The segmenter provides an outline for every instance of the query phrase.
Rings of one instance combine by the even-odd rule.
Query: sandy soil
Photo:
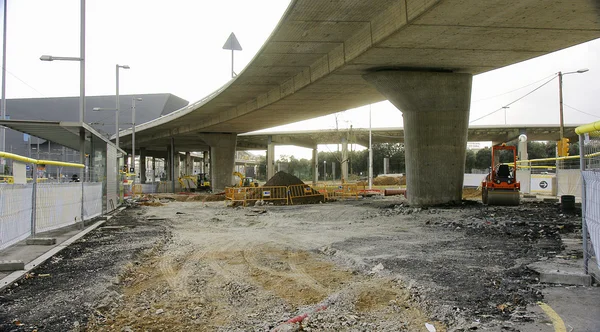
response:
[[[226,207],[224,202],[162,202],[160,206],[146,206],[127,210],[129,220],[114,221],[116,225],[121,222],[157,225],[163,233],[154,237],[155,242],[121,264],[112,295],[101,300],[80,324],[90,331],[426,331],[426,324],[431,324],[439,331],[484,328],[493,331],[517,331],[520,323],[541,318],[526,310],[526,305],[542,298],[535,274],[525,267],[528,263],[556,255],[562,248],[559,232],[574,232],[580,217],[576,214],[563,214],[555,204],[530,202],[518,207],[489,207],[473,202],[458,207],[410,208],[402,198],[371,198],[300,206]],[[31,326],[37,322],[12,307],[7,307],[5,317],[17,318]],[[49,325],[43,331],[60,331]],[[17,286],[11,296],[19,296]],[[25,283],[20,291],[27,292]]]

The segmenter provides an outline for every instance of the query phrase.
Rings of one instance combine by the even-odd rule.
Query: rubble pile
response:
[[[279,171],[265,183],[264,187],[277,186],[305,185],[305,183],[297,177],[291,174],[281,171]],[[311,196],[294,198],[294,204],[313,204],[323,202],[325,202],[325,196],[311,188],[310,190],[311,194],[317,196]]]

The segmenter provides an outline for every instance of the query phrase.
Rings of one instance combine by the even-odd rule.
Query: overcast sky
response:
[[[240,72],[262,46],[289,4],[287,0],[222,0],[216,1],[194,0],[87,0],[86,65],[86,95],[115,95],[115,63],[131,65],[131,70],[121,70],[120,94],[172,93],[191,102],[197,101],[230,80],[231,53],[221,48],[231,32],[235,33],[244,50],[235,54],[235,71]],[[8,0],[7,75],[7,98],[74,96],[79,95],[79,66],[73,62],[43,62],[38,59],[42,54],[79,57],[79,0]],[[474,124],[505,124],[505,110],[483,117],[521,97],[551,78],[559,71],[568,72],[588,67],[589,72],[564,76],[564,116],[566,124],[579,124],[600,120],[600,107],[598,101],[600,87],[600,40],[596,40],[548,55],[479,75],[474,77],[470,121]],[[511,124],[558,124],[558,80],[556,79],[506,109],[506,123]],[[402,114],[386,101],[371,106],[373,127],[402,126]],[[338,114],[337,122],[338,127],[368,127],[368,106]],[[334,115],[282,127],[288,130],[327,128],[336,128],[336,121]]]

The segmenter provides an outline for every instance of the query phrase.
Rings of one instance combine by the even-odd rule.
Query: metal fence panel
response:
[[[117,208],[119,204],[119,175],[117,161],[117,152],[116,147],[112,146],[111,144],[107,144],[107,148],[106,187],[106,201],[107,213]]]
[[[0,249],[3,249],[28,237],[31,233],[32,192],[32,184],[23,185],[5,184],[0,184]]]
[[[87,220],[94,218],[102,214],[103,184],[98,182],[94,183],[84,183],[84,219]]]
[[[586,208],[584,217],[591,242],[592,248],[588,249],[590,256],[595,255],[595,257],[600,269],[600,263],[597,258],[600,257],[600,169],[598,170],[593,170],[583,171],[582,173],[585,185]]]
[[[579,135],[580,157],[580,168],[583,181],[582,200],[582,224],[584,259],[584,271],[587,275],[590,261],[596,261],[596,265],[600,268],[600,161],[600,121],[594,123],[578,127],[576,131]]]
[[[81,183],[45,184],[40,183],[37,188],[36,233],[52,230],[74,224],[81,219]]]

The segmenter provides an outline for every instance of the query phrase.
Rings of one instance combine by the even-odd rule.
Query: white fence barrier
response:
[[[39,183],[37,189],[36,232],[43,232],[74,224],[80,220],[81,212],[81,183],[49,184],[45,184]]]
[[[102,200],[103,196],[102,187],[102,183],[84,183],[84,219],[86,220],[94,218],[102,214]]]
[[[36,199],[36,233],[52,230],[71,225],[81,221],[81,183],[38,183]],[[0,184],[0,250],[16,243],[32,235],[32,217],[33,185]],[[102,183],[84,183],[84,219],[88,220],[98,216],[102,213]]]
[[[600,260],[597,259],[600,257],[600,171],[587,170],[582,172],[583,178],[585,182],[585,188],[586,206],[584,218],[587,226],[587,230],[591,241],[596,259],[600,268]]]
[[[18,242],[28,237],[31,233],[32,192],[32,184],[22,185],[0,184],[0,250]]]

